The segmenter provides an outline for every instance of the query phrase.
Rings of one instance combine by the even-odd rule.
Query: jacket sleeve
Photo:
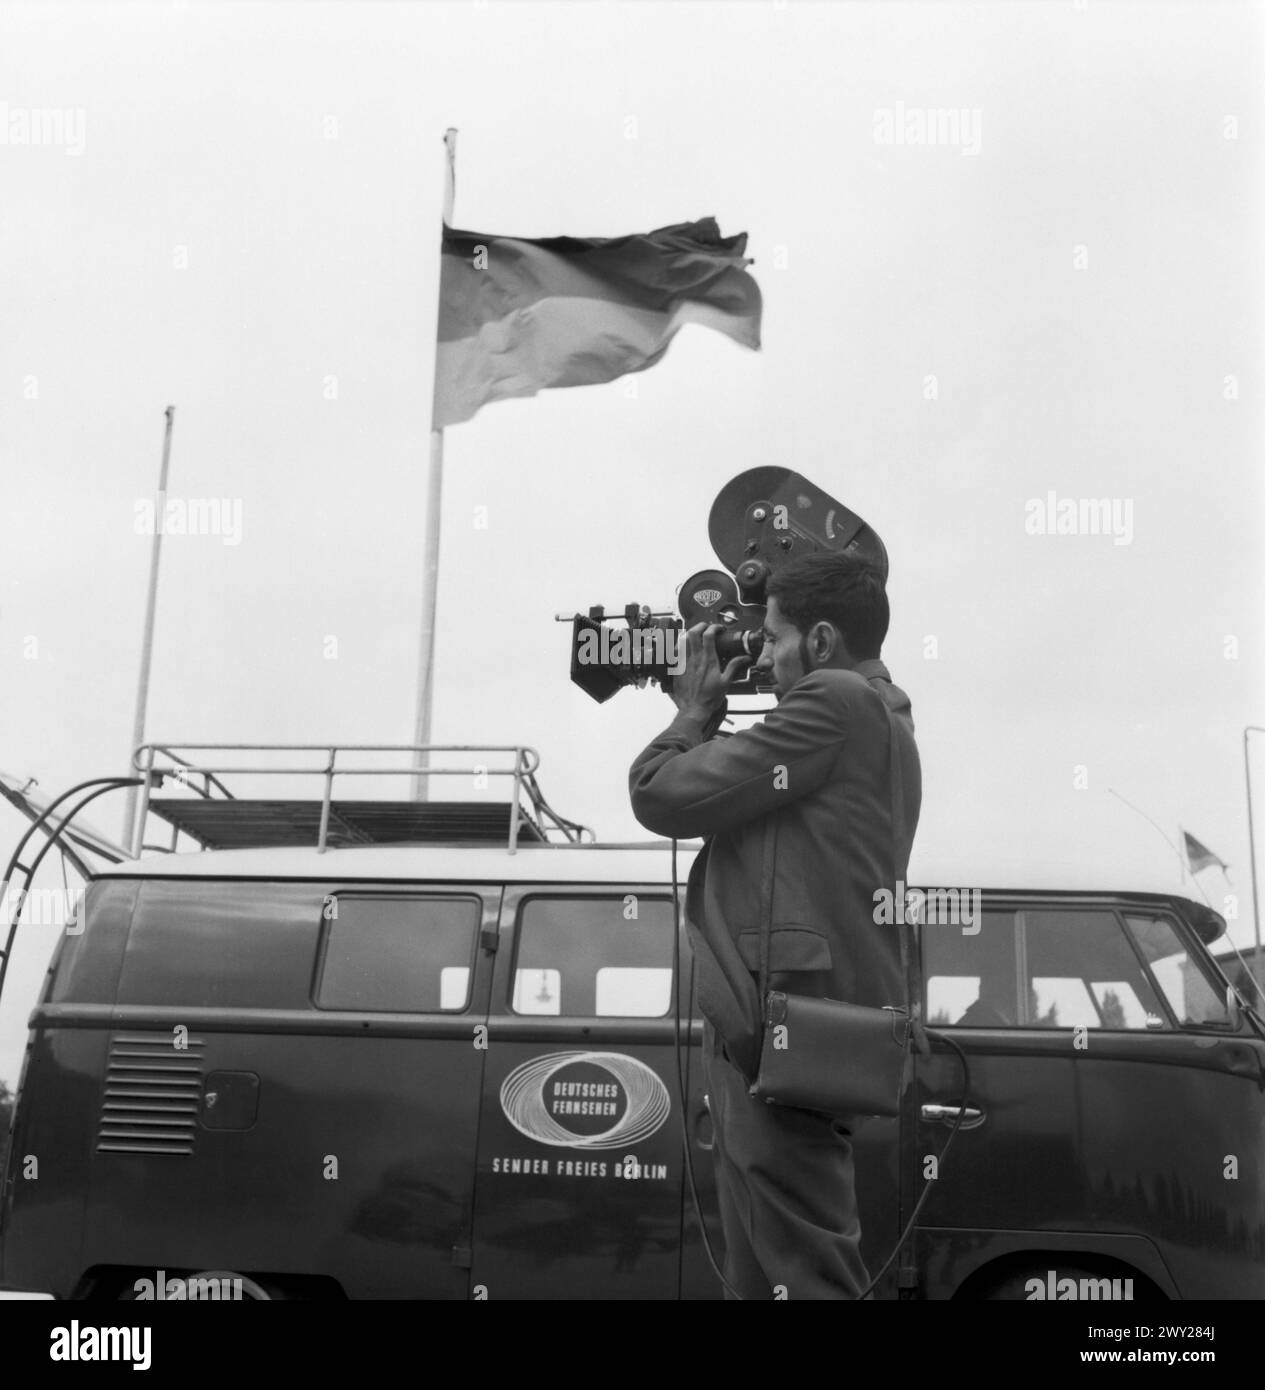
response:
[[[814,672],[800,680],[760,724],[725,739],[707,741],[708,729],[694,716],[681,714],[637,757],[630,771],[630,796],[636,820],[653,833],[680,838],[710,835],[760,817],[816,790],[826,781],[847,736],[847,703],[827,680],[828,673]]]

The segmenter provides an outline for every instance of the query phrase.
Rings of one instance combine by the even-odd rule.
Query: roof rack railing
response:
[[[317,776],[323,779],[316,849],[323,853],[328,847],[335,778],[353,776],[415,777],[458,776],[508,777],[512,780],[507,849],[516,853],[520,828],[534,815],[542,838],[548,840],[551,832],[574,844],[597,839],[592,829],[562,817],[547,803],[536,777],[541,755],[532,747],[521,745],[277,744],[196,743],[145,743],[134,749],[132,764],[145,779],[131,832],[131,854],[139,858],[153,788],[168,778],[188,787],[204,799],[238,800],[220,779],[224,776],[241,775]],[[482,763],[463,767],[430,766],[429,754],[511,755],[508,766],[496,767]],[[409,755],[409,765],[381,767],[339,765],[340,755],[366,753]],[[305,766],[271,766],[258,761],[233,761],[233,755],[286,754],[320,755]]]

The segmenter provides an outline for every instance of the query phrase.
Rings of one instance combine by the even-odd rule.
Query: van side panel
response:
[[[83,942],[67,945],[48,1004],[39,1009],[20,1149],[41,1154],[40,1184],[29,1183],[13,1216],[13,1280],[67,1296],[89,1271],[125,1271],[125,1280],[155,1272],[222,1270],[249,1276],[325,1275],[351,1297],[466,1297],[479,1093],[484,1053],[475,1046],[474,1028],[485,1019],[489,970],[476,946],[485,917],[495,923],[500,893],[455,889],[468,903],[470,954],[457,972],[466,1007],[421,1003],[410,1013],[411,980],[398,987],[395,1012],[371,1000],[366,1007],[321,1008],[316,995],[337,884],[157,879],[110,884],[122,903],[136,902],[129,926],[108,897],[92,900]],[[397,950],[412,950],[410,903],[428,899],[443,888],[358,885],[359,902],[387,896],[397,905]],[[385,974],[374,949],[358,954],[359,926],[340,939],[341,988],[357,999],[362,980]],[[419,911],[417,942],[424,940],[426,916]]]
[[[4,1226],[5,1282],[12,1287],[69,1297],[76,1285],[82,1264],[79,1257],[92,1159],[92,1147],[105,1041],[99,1032],[74,1028],[38,1029],[31,1048],[23,1097],[9,1163],[8,1207]]]
[[[48,1003],[113,1004],[139,887],[135,880],[105,879],[92,882],[86,886],[81,931],[66,931],[51,967],[52,978],[46,996]]]
[[[69,1296],[79,1278],[81,1240],[106,1049],[104,1027],[41,1026],[42,1008],[35,1011],[16,1105],[13,1140],[4,1192],[3,1237],[5,1256],[4,1279],[9,1286]],[[136,895],[136,882],[109,880],[89,884],[85,901],[84,931],[64,933],[53,962],[45,999],[56,1005],[80,1005],[103,1016],[112,1003]]]
[[[198,1129],[192,1153],[184,1157],[136,1154],[95,1154],[83,1264],[174,1270],[226,1270],[251,1275],[329,1275],[353,1298],[465,1298],[468,1272],[453,1258],[468,1222],[479,1060],[466,1027],[441,1020],[431,1028],[407,1020],[408,1036],[371,1037],[354,1028],[324,1037],[305,1030],[311,1019],[295,1015],[284,1033],[220,1032],[205,1015],[192,1020],[205,1092],[214,1073],[247,1073],[259,1077],[258,1118],[248,1131]]]
[[[1182,1298],[1265,1299],[1265,1095],[1265,1043],[1245,1036],[1195,1038],[1180,1034],[1134,1037],[1118,1034],[1096,1040],[1095,1065],[1079,1068],[1083,1150],[1091,1205],[1088,1223],[1094,1230],[1143,1233],[1157,1243]]]

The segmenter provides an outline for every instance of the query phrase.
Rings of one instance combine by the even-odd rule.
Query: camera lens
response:
[[[743,630],[739,631],[726,631],[717,635],[716,648],[720,663],[724,665],[738,656],[749,656],[754,662],[760,658],[764,642],[763,635],[759,630]]]

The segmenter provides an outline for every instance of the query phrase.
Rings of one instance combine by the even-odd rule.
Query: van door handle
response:
[[[921,1105],[921,1117],[923,1121],[951,1125],[962,1115],[961,1129],[971,1129],[983,1123],[985,1113],[975,1108],[930,1103]]]
[[[714,1133],[711,1114],[710,1098],[706,1093],[700,1097],[701,1103],[694,1113],[692,1125],[694,1141],[702,1150],[709,1151],[713,1148],[714,1140]]]

